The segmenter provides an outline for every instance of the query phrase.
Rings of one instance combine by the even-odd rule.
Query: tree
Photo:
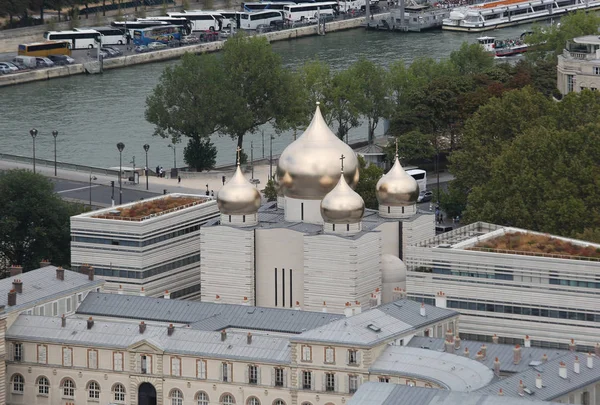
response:
[[[308,105],[306,110],[309,117],[313,114],[316,102],[319,102],[321,112],[326,122],[330,124],[332,119],[331,114],[332,102],[331,98],[332,86],[332,76],[330,68],[328,64],[318,60],[313,60],[305,63],[300,69],[299,74],[301,79],[302,87],[307,93],[305,96]]]
[[[201,172],[205,170],[210,170],[214,168],[216,163],[217,150],[209,138],[193,137],[189,139],[188,143],[183,152],[185,163],[197,171]]]
[[[376,185],[378,181],[384,174],[383,169],[373,164],[369,164],[360,156],[358,156],[359,164],[359,170],[360,176],[357,184],[355,190],[364,200],[366,208],[374,209],[378,209],[378,202],[376,196]]]
[[[339,139],[343,140],[347,139],[348,132],[359,125],[359,113],[356,108],[356,103],[354,102],[358,97],[360,90],[358,85],[350,70],[342,70],[334,75],[332,79],[331,94],[331,119],[337,126],[337,135]]]
[[[485,51],[483,47],[477,43],[470,44],[466,42],[463,42],[459,50],[452,51],[449,58],[451,63],[455,65],[460,75],[470,75],[483,72],[493,67],[494,65],[494,60],[492,55]]]
[[[44,176],[24,170],[12,170],[0,172],[0,204],[2,211],[0,218],[0,256],[5,258],[7,263],[22,265],[25,271],[38,268],[40,260],[47,259],[54,264],[66,266],[70,265],[70,216],[78,214],[77,207],[62,201],[58,195],[53,192],[53,184]]]
[[[398,135],[393,130],[391,135],[394,136],[394,140],[389,142],[385,149],[387,162],[393,162],[396,151],[395,140],[396,138],[398,142],[398,154],[403,161],[410,162],[430,158],[435,155],[436,151],[433,145],[433,141],[432,136],[428,134],[424,134],[417,130]]]
[[[278,194],[277,189],[273,180],[274,179],[269,179],[263,191],[266,198],[268,202],[275,201],[277,200]]]

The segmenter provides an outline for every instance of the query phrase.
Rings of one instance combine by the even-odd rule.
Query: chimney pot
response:
[[[426,309],[424,303],[422,303],[420,309],[420,314],[422,317],[426,317]]]
[[[596,343],[595,348],[595,353],[596,357],[600,357],[600,343]]]
[[[529,335],[526,335],[524,341],[524,346],[527,348],[531,347],[531,341]]]
[[[140,296],[145,296],[145,292],[144,287],[141,287],[140,294]]]
[[[323,306],[322,311],[323,313],[327,313],[327,310],[326,303],[327,302],[323,301]]]
[[[164,294],[164,299],[170,299],[170,294],[168,290],[166,290]]]
[[[88,270],[88,279],[89,281],[93,281],[94,279],[95,271],[93,267],[91,265]]]
[[[468,347],[465,347],[464,353],[463,353],[465,357],[469,358],[470,357],[470,353],[468,349]]]
[[[214,303],[219,304],[221,303],[221,299],[220,295],[216,295]]]
[[[566,365],[565,363],[561,361],[559,365],[559,376],[564,379],[567,379],[567,372]]]
[[[498,344],[499,339],[498,338],[496,334],[494,334],[492,338],[492,342],[495,344]]]
[[[296,301],[295,308],[293,309],[298,310],[302,309],[300,307],[299,301]]]
[[[225,341],[227,337],[227,333],[225,329],[224,328],[221,332],[221,341]]]
[[[593,356],[591,352],[587,354],[587,368],[592,369],[593,367]]]
[[[536,388],[538,389],[542,389],[542,387],[543,387],[541,374],[538,373],[536,379]]]
[[[41,268],[45,267],[50,266],[51,263],[47,260],[45,259],[40,262],[40,268]]]
[[[574,362],[574,373],[579,374],[580,372],[580,362],[578,356],[576,356]]]
[[[573,352],[576,351],[576,345],[574,339],[571,339],[570,343],[569,344],[569,350]]]
[[[486,358],[487,356],[487,346],[484,344],[483,343],[480,350],[483,356],[483,358]]]
[[[498,378],[500,375],[500,363],[498,357],[496,357],[493,365],[494,367],[494,373]]]
[[[500,396],[504,396],[504,394],[502,388],[500,388],[498,394]]]
[[[524,396],[524,385],[522,380],[520,380],[519,383],[519,390],[518,394],[521,396]]]
[[[119,285],[118,292],[119,295],[122,295],[123,293],[123,289],[122,285]]]
[[[10,290],[8,294],[7,305],[10,306],[15,306],[17,303],[17,294],[15,290],[13,289],[11,290]]]
[[[513,363],[516,365],[520,363],[521,359],[521,348],[519,344],[516,344],[513,350]]]
[[[11,278],[12,277],[17,276],[17,275],[22,274],[22,267],[18,265],[11,265],[9,269]]]
[[[168,336],[172,336],[175,330],[174,326],[172,325],[174,324],[169,324],[167,332],[168,332]]]
[[[454,353],[454,346],[453,342],[446,339],[445,344],[445,351],[448,353]]]
[[[142,334],[144,333],[146,329],[146,325],[144,321],[141,321],[139,325],[139,333]]]
[[[437,293],[435,299],[435,306],[441,308],[446,308],[447,306],[447,299],[445,295],[442,291],[441,291]]]
[[[544,363],[548,361],[548,357],[547,354],[544,353],[542,357],[542,362],[544,362]]]
[[[90,330],[91,330],[94,324],[94,321],[92,317],[89,317],[87,321],[87,329]]]
[[[252,342],[252,334],[249,332],[247,335],[247,344],[251,344]]]
[[[15,279],[13,282],[13,288],[18,294],[22,294],[23,290],[23,284],[21,280],[19,279]]]
[[[454,339],[453,341],[453,334],[451,330],[449,328],[446,332],[446,340],[449,342],[453,343]]]
[[[457,336],[454,338],[454,342],[455,348],[456,350],[460,349],[461,345],[461,340],[459,336]]]
[[[64,281],[64,277],[65,271],[62,267],[57,267],[56,270],[56,278],[59,280]]]
[[[61,318],[61,327],[64,327],[62,328],[66,327],[66,318],[64,314],[63,314]]]

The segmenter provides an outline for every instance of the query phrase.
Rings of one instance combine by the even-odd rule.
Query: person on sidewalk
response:
[[[159,177],[160,177],[160,166],[157,165],[156,170],[156,176]]]
[[[181,176],[178,176],[178,184],[181,184]]]

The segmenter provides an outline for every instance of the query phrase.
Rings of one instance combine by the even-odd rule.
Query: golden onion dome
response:
[[[321,215],[326,223],[339,224],[351,224],[360,222],[363,216],[365,209],[365,203],[361,196],[349,187],[347,183],[343,171],[340,175],[338,183],[322,200],[320,206]]]
[[[336,186],[340,171],[340,155],[344,155],[346,159],[344,163],[345,168],[344,175],[349,186],[354,188],[358,182],[359,176],[359,166],[357,157],[353,150],[336,136],[327,125],[317,105],[314,116],[310,124],[303,134],[295,141],[286,147],[280,157],[277,169],[278,181],[281,191],[286,197],[302,199],[317,200],[321,199]]]
[[[249,215],[257,212],[261,204],[261,196],[257,189],[246,179],[238,165],[233,177],[218,191],[217,198],[218,207],[221,214],[230,215]]]
[[[397,155],[394,164],[388,173],[381,177],[376,186],[376,196],[380,205],[391,206],[408,206],[416,203],[419,195],[419,187],[415,179],[411,176],[402,168]]]

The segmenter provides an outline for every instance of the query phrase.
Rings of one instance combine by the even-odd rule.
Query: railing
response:
[[[470,250],[483,252],[498,253],[518,255],[531,256],[540,257],[555,258],[576,260],[591,261],[597,262],[600,261],[600,258],[585,256],[566,255],[540,252],[524,251],[501,249],[494,248],[476,247],[470,247],[465,250]]]
[[[594,60],[598,59],[596,53],[592,53],[580,52],[569,51],[565,49],[564,51],[563,49],[563,57],[580,60]]]
[[[67,170],[90,173],[103,175],[114,176],[118,178],[119,174],[118,170],[109,169],[63,162],[57,161],[56,163],[57,167],[63,170]],[[29,164],[33,165],[33,159],[30,157],[8,154],[4,153],[0,153],[0,161],[7,161],[19,163]],[[36,165],[50,167],[54,167],[55,161],[37,158],[35,159]]]

